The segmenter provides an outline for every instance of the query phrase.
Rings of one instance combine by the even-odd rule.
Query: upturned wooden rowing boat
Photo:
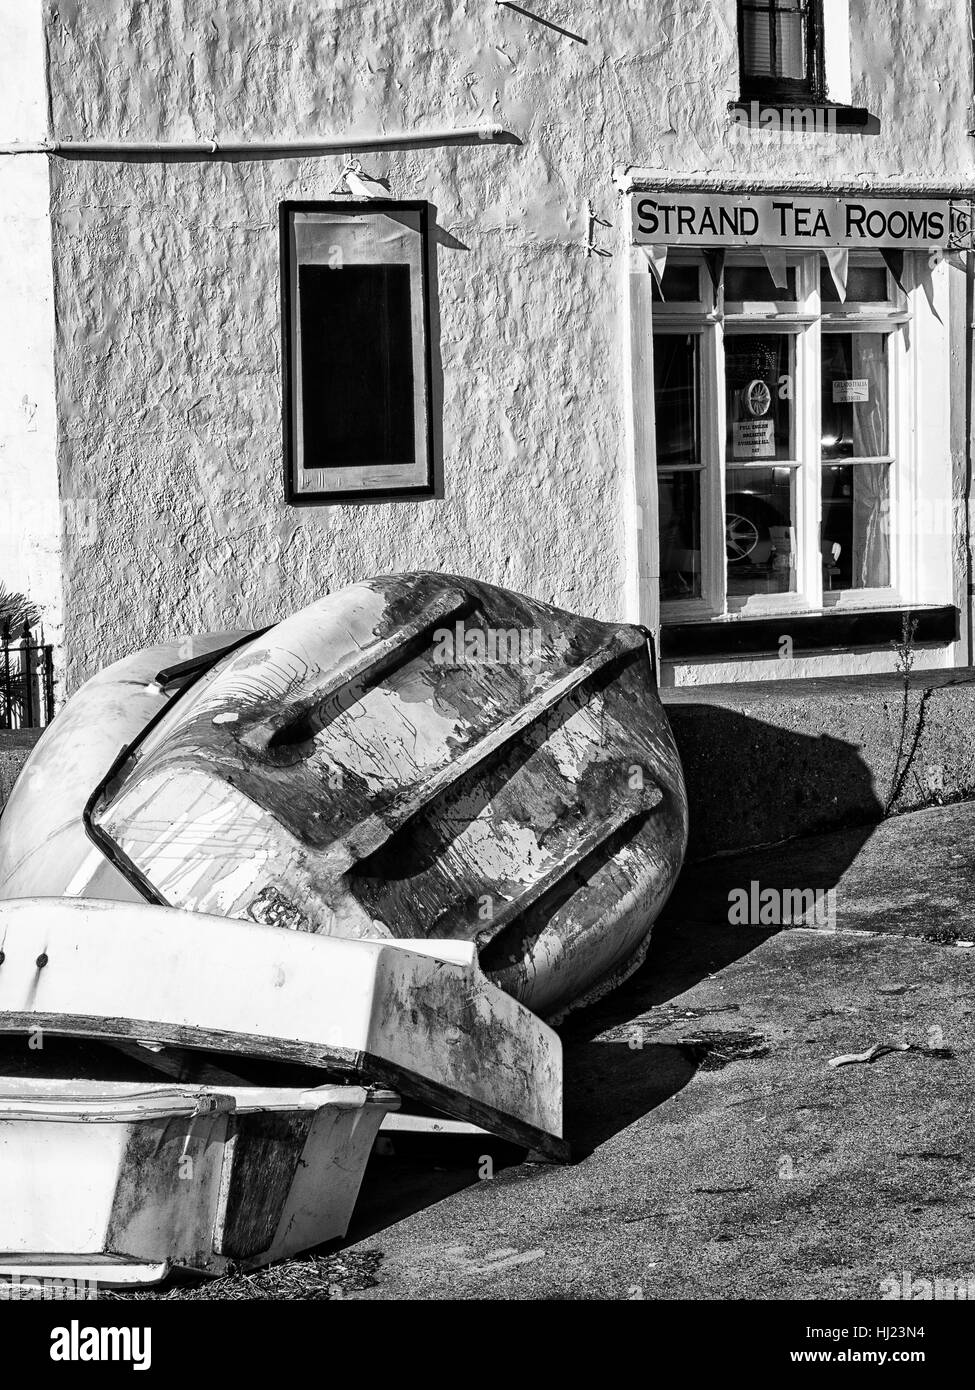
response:
[[[216,1276],[234,1267],[254,1269],[346,1235],[374,1138],[385,1115],[399,1106],[392,1091],[342,1084],[308,1088],[208,1086],[29,1078],[0,1078],[0,1183],[5,1197],[0,1227],[0,1278],[132,1287],[158,1283],[175,1268]]]
[[[421,573],[376,578],[335,592],[257,636],[202,640],[186,661],[173,661],[171,652],[142,653],[99,675],[76,695],[37,745],[0,827],[0,896],[40,892],[136,899],[303,932],[338,937],[474,941],[486,976],[550,1022],[610,989],[640,964],[652,926],[679,872],[687,835],[687,806],[679,760],[657,692],[650,644],[643,629],[582,618],[502,589],[451,576]]]

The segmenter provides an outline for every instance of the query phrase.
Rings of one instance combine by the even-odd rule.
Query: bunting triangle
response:
[[[845,303],[847,296],[847,292],[849,257],[849,251],[844,248],[823,248],[823,252],[840,301]]]
[[[786,289],[788,284],[787,271],[787,258],[785,250],[777,247],[762,247],[761,251],[774,285],[778,288]]]
[[[714,291],[715,301],[719,298],[726,256],[726,252],[723,248],[715,250],[705,251],[704,257]]]
[[[641,246],[640,249],[646,257],[650,270],[654,277],[661,299],[665,300],[664,292],[662,283],[668,255],[668,246]]]
[[[905,256],[902,250],[894,248],[880,248],[881,255],[886,264],[889,271],[898,287],[903,293],[908,293],[904,282]]]

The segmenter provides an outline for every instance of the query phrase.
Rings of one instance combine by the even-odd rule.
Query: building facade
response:
[[[4,0],[0,10],[0,464],[5,502],[0,579],[41,603],[66,690],[130,649],[187,632],[257,627],[366,574],[421,568],[474,575],[594,617],[644,622],[657,636],[664,685],[891,671],[905,615],[914,623],[919,668],[970,664],[972,351],[972,12],[967,0],[692,0],[688,3],[296,3],[292,0],[97,0]]]

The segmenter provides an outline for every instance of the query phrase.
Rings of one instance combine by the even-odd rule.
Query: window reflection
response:
[[[727,472],[725,528],[728,596],[793,592],[796,588],[796,553],[793,493],[794,470],[787,468],[729,468]]]
[[[700,461],[698,367],[698,336],[690,334],[657,334],[654,338],[654,369],[657,457],[659,464],[696,464]]]
[[[879,457],[888,454],[888,404],[886,335],[877,333],[828,333],[822,335],[822,388],[821,395],[822,451],[824,459]]]
[[[701,597],[700,477],[700,472],[687,471],[675,473],[660,473],[658,477],[658,497],[660,528],[660,592],[662,600],[669,601]]]

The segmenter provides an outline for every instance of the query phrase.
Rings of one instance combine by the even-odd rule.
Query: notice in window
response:
[[[774,425],[771,419],[752,418],[733,422],[733,456],[737,459],[762,459],[775,457]]]
[[[832,384],[832,399],[834,404],[860,403],[869,401],[869,380],[865,378],[854,378],[856,379],[834,380]]]

